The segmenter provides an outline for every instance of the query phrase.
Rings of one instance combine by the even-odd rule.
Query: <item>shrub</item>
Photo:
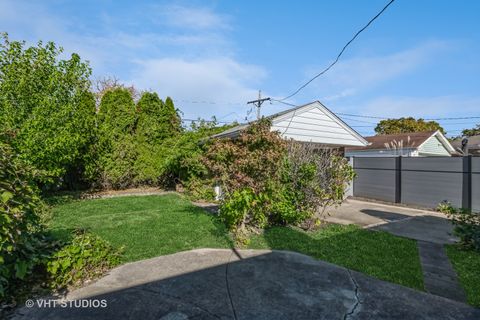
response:
[[[89,91],[91,71],[87,63],[83,62],[77,54],[72,54],[68,60],[59,59],[63,50],[51,42],[26,48],[24,42],[10,41],[5,34],[0,34],[0,132],[8,135],[10,145],[20,157],[34,169],[41,170],[42,174],[36,175],[34,179],[47,189],[56,188],[65,184],[76,185],[82,178],[87,151],[94,138],[95,99]]]
[[[83,282],[100,276],[108,270],[120,263],[120,253],[107,242],[99,237],[82,231],[77,231],[72,240],[48,259],[47,266],[47,271],[51,279],[51,285],[55,288],[61,288],[70,285],[76,286],[82,284]]]
[[[216,140],[207,152],[204,160],[214,179],[222,184],[225,194],[220,209],[220,216],[230,230],[243,235],[247,229],[262,228],[269,225],[303,224],[309,229],[318,219],[317,214],[323,212],[327,206],[337,205],[342,202],[346,185],[353,178],[354,173],[348,162],[333,150],[321,149],[314,144],[306,144],[283,140],[278,132],[270,132],[270,122],[264,119],[251,125],[235,140]]]
[[[454,226],[454,234],[460,238],[460,243],[464,248],[476,250],[480,252],[480,213],[475,213],[470,210],[462,209],[458,209],[454,207],[448,202],[443,202],[436,208],[441,212],[445,213],[449,218]]]
[[[12,288],[12,283],[25,278],[31,273],[33,268],[43,259],[42,242],[42,226],[40,222],[40,216],[46,209],[32,184],[33,177],[32,170],[19,160],[8,145],[0,142],[0,297],[5,296]]]
[[[353,179],[355,175],[353,169],[345,158],[338,154],[336,150],[318,146],[312,143],[302,143],[290,141],[288,145],[288,149],[281,182],[286,194],[285,200],[292,204],[297,212],[302,213],[298,219],[304,221],[318,214],[322,214],[327,207],[338,205],[343,201],[345,190],[347,183]]]
[[[130,186],[135,176],[134,165],[137,155],[137,145],[134,135],[135,123],[136,119],[134,102],[129,91],[123,88],[117,88],[105,93],[102,98],[99,108],[98,117],[98,140],[95,150],[95,154],[97,169],[97,178],[101,186],[105,188],[124,188]]]
[[[286,150],[286,141],[282,139],[278,133],[270,131],[270,121],[266,119],[262,119],[261,121],[250,126],[242,133],[238,139],[217,139],[209,148],[205,156],[204,161],[211,174],[218,180],[227,194],[232,194],[237,190],[246,188],[250,188],[256,193],[265,192],[269,180],[278,180],[281,174],[280,169],[283,162]]]

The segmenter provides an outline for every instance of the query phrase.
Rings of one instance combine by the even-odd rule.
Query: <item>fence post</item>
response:
[[[462,190],[462,208],[469,210],[472,210],[472,155],[468,155],[463,157],[463,179]]]
[[[402,163],[402,156],[399,156],[395,158],[395,203],[401,203],[401,183]]]

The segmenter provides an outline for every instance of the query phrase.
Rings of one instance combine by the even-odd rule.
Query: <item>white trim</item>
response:
[[[436,136],[440,141],[447,151],[451,154],[455,153],[456,152],[455,150],[448,140],[443,134],[441,131],[437,130],[428,138],[421,144],[417,147],[418,151],[427,141]]]

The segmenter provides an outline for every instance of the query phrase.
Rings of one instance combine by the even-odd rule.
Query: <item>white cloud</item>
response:
[[[65,48],[67,54],[77,52],[82,58],[90,61],[93,68],[94,77],[115,76],[141,89],[151,89],[157,91],[162,97],[170,96],[177,100],[187,100],[225,102],[212,105],[179,103],[178,105],[188,117],[228,116],[227,120],[244,118],[247,109],[246,105],[232,105],[231,102],[241,102],[256,97],[256,87],[266,76],[266,71],[261,67],[244,63],[236,58],[228,33],[232,29],[230,17],[216,12],[211,8],[199,6],[184,6],[174,5],[149,7],[150,10],[143,10],[132,12],[131,21],[124,21],[106,13],[99,12],[100,22],[96,24],[94,30],[87,22],[83,28],[76,27],[75,21],[66,19],[55,13],[51,7],[43,3],[0,1],[0,29],[12,30],[11,39],[26,39],[31,45],[41,39],[54,41]],[[146,24],[137,30],[134,22],[141,20]]]
[[[218,14],[209,8],[203,7],[191,7],[176,5],[170,5],[166,6],[159,6],[155,7],[153,17],[154,15],[153,21],[158,24],[162,24],[175,27],[189,29],[226,29],[230,28],[228,21],[229,19],[227,16]]]
[[[180,107],[187,117],[202,115],[209,116],[215,115],[219,116],[234,112],[244,116],[247,109],[246,106],[241,106],[242,101],[246,102],[247,100],[256,96],[257,91],[251,87],[266,77],[266,72],[263,68],[253,65],[243,64],[230,58],[183,59],[179,58],[162,58],[141,61],[137,61],[137,67],[132,76],[131,82],[144,89],[151,89],[156,91],[162,96],[169,95],[179,100],[200,101],[213,101],[217,104],[201,103],[197,104],[181,103]],[[240,103],[232,106],[231,101]]]
[[[332,101],[359,93],[373,88],[385,82],[399,77],[415,70],[429,62],[429,58],[441,51],[447,50],[448,46],[447,42],[437,41],[431,41],[416,47],[385,56],[354,58],[341,61],[334,66],[329,72],[315,82],[312,89],[321,93],[329,93],[321,100],[328,101]],[[322,68],[310,68],[308,73],[310,76]]]

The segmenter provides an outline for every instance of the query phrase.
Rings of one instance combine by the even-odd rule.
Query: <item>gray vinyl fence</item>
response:
[[[358,174],[353,183],[353,196],[369,198],[391,202],[415,205],[434,208],[441,202],[446,200],[456,207],[467,208],[480,213],[480,157],[466,156],[468,157],[357,157],[352,159],[354,171]]]

